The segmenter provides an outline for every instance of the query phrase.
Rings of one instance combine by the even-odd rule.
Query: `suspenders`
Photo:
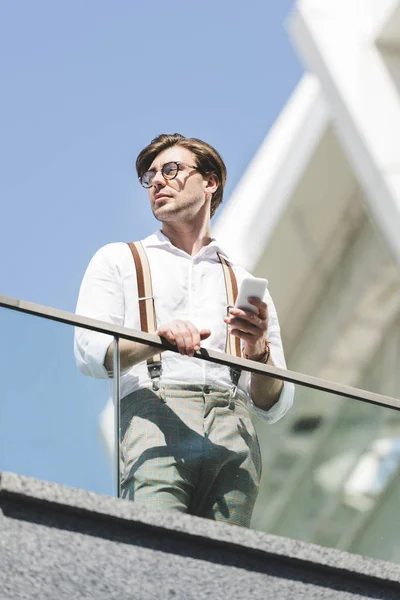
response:
[[[155,333],[157,329],[153,292],[150,268],[146,253],[141,242],[131,242],[128,245],[132,253],[136,269],[139,307],[141,330],[150,333]],[[161,365],[161,353],[155,355],[147,360],[147,366],[149,374],[153,383],[153,388],[158,390],[158,382],[161,375],[162,366]]]
[[[236,301],[238,290],[237,281],[232,267],[228,261],[220,254],[218,252],[218,257],[221,263],[223,270],[225,283],[227,302],[227,314],[230,307],[233,307]],[[228,354],[239,357],[241,356],[241,344],[239,338],[230,334],[227,326],[225,354]],[[239,368],[230,367],[230,375],[235,394],[241,372]]]
[[[137,279],[139,307],[141,330],[150,333],[155,333],[157,329],[152,283],[149,262],[143,246],[141,242],[132,242],[127,244],[130,249],[135,263]],[[230,264],[221,254],[217,254],[223,269],[226,290],[227,304],[227,313],[231,306],[234,306],[238,291],[236,277]],[[162,372],[161,355],[160,353],[147,360],[147,366],[149,374],[153,383],[153,389],[157,390],[159,387],[159,380]],[[227,326],[226,344],[225,352],[231,355],[241,357],[241,348],[240,339],[230,334]],[[241,369],[231,367],[230,372],[231,379],[235,392],[240,377]]]

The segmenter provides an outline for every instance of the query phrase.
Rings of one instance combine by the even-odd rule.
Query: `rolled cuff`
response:
[[[75,331],[74,346],[74,353],[77,366],[79,371],[85,375],[101,379],[109,378],[109,374],[104,365],[105,356],[108,349],[114,338],[112,335],[80,329],[78,327]]]
[[[293,383],[285,381],[278,401],[269,409],[267,410],[262,409],[255,405],[250,396],[248,396],[248,406],[249,410],[259,417],[259,418],[267,423],[272,424],[281,419],[292,406],[295,392],[295,387]]]

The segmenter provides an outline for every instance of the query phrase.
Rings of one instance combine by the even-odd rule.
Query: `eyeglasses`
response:
[[[171,180],[175,178],[180,170],[181,165],[194,169],[198,170],[198,167],[186,164],[182,162],[178,161],[172,161],[164,164],[161,169],[161,173],[164,179]],[[140,183],[144,188],[148,188],[152,187],[154,179],[158,171],[156,170],[149,170],[144,173],[139,179]]]

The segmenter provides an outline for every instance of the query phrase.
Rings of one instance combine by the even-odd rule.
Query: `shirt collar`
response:
[[[143,240],[144,245],[147,247],[164,247],[169,249],[169,250],[179,254],[183,254],[187,257],[187,254],[174,246],[161,230],[158,230]],[[203,256],[216,256],[218,253],[223,255],[224,257],[228,259],[227,255],[224,251],[219,244],[216,239],[212,238],[211,242],[206,246],[203,247],[200,252]]]

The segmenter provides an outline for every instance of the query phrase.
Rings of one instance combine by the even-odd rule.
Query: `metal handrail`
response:
[[[252,373],[265,375],[311,388],[356,400],[389,408],[400,411],[400,400],[392,397],[367,391],[300,373],[279,368],[215,351],[202,348],[194,354],[197,358],[227,366],[235,366]],[[0,306],[9,309],[71,325],[88,329],[116,337],[138,342],[158,348],[177,352],[176,347],[169,344],[160,337],[156,335],[111,324],[65,311],[6,296],[0,294]]]

